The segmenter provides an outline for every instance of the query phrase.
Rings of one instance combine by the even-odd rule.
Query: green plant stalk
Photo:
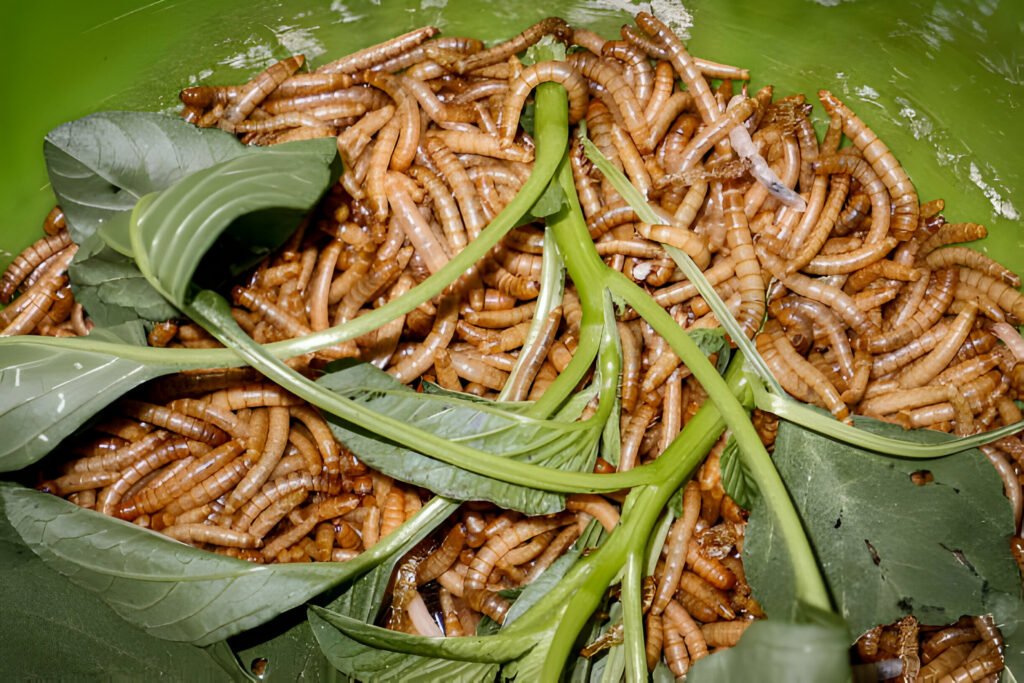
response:
[[[621,602],[623,610],[625,669],[627,683],[638,683],[647,679],[647,668],[642,607],[642,584],[644,573],[643,551],[647,538],[640,547],[633,546],[628,555],[621,586]],[[657,522],[651,528],[657,527]]]
[[[381,414],[357,402],[339,395],[309,380],[272,356],[248,337],[232,318],[229,305],[220,295],[205,289],[188,305],[182,307],[187,314],[268,378],[331,414],[357,425],[371,425],[374,433],[414,450],[460,468],[517,485],[563,493],[612,491],[652,481],[657,476],[654,469],[629,471],[617,474],[599,474],[562,471],[498,456],[454,442],[426,431],[412,428],[404,421]],[[593,423],[588,421],[564,425],[566,430],[584,432],[593,429]]]
[[[551,605],[560,606],[564,611],[553,633],[544,668],[546,680],[555,681],[569,655],[577,636],[599,604],[604,594],[631,556],[642,557],[649,537],[670,497],[694,471],[723,432],[725,424],[716,405],[708,401],[658,459],[667,465],[665,478],[654,484],[634,488],[628,496],[619,525],[597,551],[580,561],[545,598],[508,628],[509,635],[515,635],[524,630],[550,630]],[[741,379],[738,363],[730,374],[737,391],[742,390],[738,383]]]
[[[540,293],[537,299],[535,312],[518,358],[496,400],[500,402],[508,400],[509,390],[515,385],[517,376],[522,372],[523,361],[530,355],[528,351],[537,341],[541,331],[551,311],[561,304],[564,290],[564,270],[562,260],[555,245],[545,236],[540,283]],[[546,417],[550,415],[550,411],[546,413],[538,410],[535,402],[528,414],[535,417]],[[568,394],[559,397],[564,400]],[[552,398],[551,404],[557,405]]]
[[[568,201],[567,209],[556,216],[555,234],[570,274],[578,284],[578,276],[585,277],[587,283],[600,283],[622,298],[668,342],[670,347],[687,366],[715,404],[735,437],[751,473],[770,508],[778,518],[796,575],[796,595],[808,604],[827,611],[832,610],[827,590],[806,534],[782,481],[749,418],[748,411],[729,390],[726,382],[691,339],[667,312],[639,287],[623,275],[606,267],[594,249],[575,192],[575,187],[569,166],[564,160],[557,174]],[[731,368],[745,359],[739,352],[730,364]]]

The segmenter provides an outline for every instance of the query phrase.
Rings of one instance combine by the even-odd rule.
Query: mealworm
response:
[[[245,530],[252,535],[262,539],[282,520],[300,506],[308,497],[309,492],[305,489],[297,489],[289,492],[275,500],[255,517]]]
[[[1004,486],[1004,493],[1009,501],[1014,514],[1015,528],[1020,528],[1022,512],[1024,508],[1024,493],[1014,467],[1002,452],[997,448],[991,445],[984,445],[980,447],[999,474]]]
[[[665,543],[666,562],[651,609],[652,614],[660,614],[664,612],[677,588],[684,570],[686,551],[699,515],[701,498],[699,486],[696,481],[690,480],[683,489],[683,514],[672,525]]]
[[[1004,662],[1002,654],[996,651],[989,649],[973,659],[969,654],[966,662],[948,672],[941,680],[948,680],[954,683],[969,683],[985,681],[986,677],[999,671],[1003,668]]]
[[[821,156],[811,164],[815,174],[844,174],[849,175],[858,182],[871,201],[871,226],[865,241],[869,243],[875,243],[886,237],[890,230],[890,198],[882,181],[877,175],[870,164],[863,158],[847,154],[837,153]]]
[[[892,229],[894,237],[901,241],[909,239],[917,228],[919,212],[919,199],[916,191],[905,171],[888,148],[868,126],[837,98],[827,90],[822,90],[817,93],[828,114],[839,114],[843,123],[843,132],[861,152],[885,186],[892,199]],[[875,209],[872,209],[873,221]]]
[[[319,67],[315,72],[319,74],[332,74],[337,73],[354,74],[382,63],[396,56],[414,48],[440,32],[438,28],[429,26],[419,28],[386,41],[360,50]]]
[[[417,348],[415,354],[404,359],[388,370],[391,375],[404,384],[408,383],[418,377],[433,364],[438,350],[447,347],[455,331],[458,314],[458,299],[452,296],[446,296],[441,299],[436,317],[430,332],[425,340]]]
[[[584,77],[599,84],[611,97],[637,149],[644,154],[651,153],[655,143],[640,103],[634,91],[630,86],[621,72],[609,61],[589,52],[571,53],[567,59],[568,63]]]
[[[964,662],[973,648],[972,643],[961,643],[944,650],[936,657],[921,667],[918,680],[924,683],[934,683]]]
[[[708,655],[708,647],[701,629],[682,605],[674,600],[670,600],[665,610],[664,617],[667,627],[676,630],[683,636],[691,662],[696,661]]]
[[[511,146],[518,127],[521,110],[530,92],[541,83],[548,82],[560,83],[566,90],[569,97],[569,122],[574,123],[583,118],[588,106],[588,92],[586,83],[580,73],[567,62],[555,61],[537,62],[525,69],[510,84],[498,123],[501,146]]]
[[[978,289],[983,295],[992,299],[999,307],[1019,320],[1024,320],[1024,295],[1006,283],[976,270],[960,267],[959,272],[960,282]]]
[[[220,127],[230,132],[234,132],[237,125],[247,118],[260,103],[281,83],[296,72],[305,63],[304,55],[295,55],[272,65],[252,79],[244,86],[236,99],[225,107],[223,114],[218,123]]]
[[[984,225],[973,223],[944,223],[935,233],[922,242],[917,253],[918,260],[924,260],[936,249],[950,244],[974,241],[986,237],[988,233]]]
[[[646,54],[627,41],[602,41],[600,50],[590,50],[595,53],[623,62],[625,70],[624,77],[632,89],[638,105],[642,108],[646,105],[652,93],[654,80],[654,70],[650,63]],[[574,41],[580,29],[574,29]],[[596,41],[591,47],[597,47]]]
[[[451,188],[459,208],[465,229],[470,239],[475,239],[486,223],[474,185],[463,165],[441,139],[435,136],[425,137],[424,145],[431,159],[435,163],[440,174]]]
[[[157,486],[145,488],[131,498],[120,502],[115,513],[117,517],[130,520],[144,514],[150,514],[163,508],[183,492],[191,488],[208,476],[224,467],[232,460],[242,453],[243,447],[240,441],[233,439],[204,454],[173,477]]]
[[[221,469],[214,473],[167,505],[163,514],[168,523],[176,517],[187,511],[201,507],[215,500],[234,488],[252,464],[243,454]]]
[[[798,353],[784,334],[780,334],[778,324],[770,320],[763,333],[768,335],[784,362],[788,364],[797,375],[821,400],[837,419],[846,420],[849,415],[849,409],[840,397],[839,392],[828,378]]]
[[[99,470],[101,471],[80,471],[67,473],[55,479],[41,483],[36,488],[41,491],[64,497],[70,494],[110,486],[118,480],[120,472]]]
[[[969,305],[967,309],[960,313],[949,327],[942,339],[925,357],[903,370],[896,379],[904,389],[923,385],[930,381],[946,368],[966,339],[974,325],[977,311],[976,307]]]
[[[695,103],[703,121],[707,124],[715,122],[721,115],[721,111],[707,82],[680,39],[661,21],[647,12],[639,12],[635,18],[637,25],[651,36],[655,44],[665,51],[665,58],[670,61],[676,72],[682,79],[693,96]],[[629,38],[624,31],[624,37]]]
[[[661,656],[664,639],[664,628],[661,616],[649,612],[644,616],[645,622],[645,631],[644,635],[645,649],[645,654],[648,671],[653,671],[661,660]]]
[[[247,473],[225,502],[225,513],[230,514],[236,511],[252,497],[268,481],[271,474],[283,455],[286,447],[290,422],[288,409],[284,407],[270,407],[269,412],[269,425],[265,441],[262,448],[262,453],[254,465]]]
[[[575,518],[571,515],[560,514],[552,516],[536,517],[521,520],[489,537],[486,542],[476,553],[466,575],[465,582],[466,589],[484,589],[497,561],[517,546],[546,531],[564,526]]]
[[[277,556],[280,551],[293,545],[309,534],[314,528],[318,522],[316,515],[307,509],[307,513],[305,517],[291,528],[281,533],[268,541],[261,551],[265,560],[270,561]]]
[[[322,459],[324,472],[328,478],[335,478],[341,475],[341,459],[339,446],[326,422],[318,410],[306,404],[302,404],[288,408],[291,417],[301,422],[314,438]]]
[[[291,474],[281,479],[273,480],[265,484],[257,491],[248,497],[237,510],[231,528],[242,531],[248,530],[258,516],[277,502],[296,491],[307,491],[317,488],[324,488],[319,477],[315,478],[308,473],[299,471]]]
[[[729,247],[735,273],[739,280],[739,289],[741,305],[737,319],[748,338],[752,338],[760,326],[765,311],[764,292],[764,281],[754,248],[747,220],[743,212],[741,194],[733,184],[723,188],[715,182],[716,193],[721,187],[721,200],[719,204],[723,207],[726,223],[726,237]]]
[[[721,618],[728,620],[735,619],[735,614],[725,593],[712,586],[693,572],[684,571],[680,577],[679,586],[680,590],[690,594],[710,605]]]
[[[685,678],[690,666],[689,658],[683,637],[676,628],[672,628],[665,623],[666,619],[662,618],[664,626],[663,647],[665,660],[670,670],[676,679]]]
[[[367,512],[363,520],[361,531],[361,535],[365,549],[369,549],[375,545],[380,540],[380,508],[375,506],[366,508]]]
[[[989,277],[996,278],[1014,288],[1019,288],[1022,284],[1019,276],[979,251],[966,247],[952,246],[933,251],[925,256],[925,263],[931,268],[936,270],[956,265],[982,272]]]
[[[972,617],[972,622],[983,641],[990,643],[996,650],[1001,652],[1005,644],[1001,631],[996,625],[992,614],[986,614]]]
[[[457,253],[467,245],[466,232],[458,206],[451,192],[438,175],[424,166],[414,165],[410,170],[410,175],[420,183],[429,194],[434,207],[434,212],[442,226],[452,253]]]
[[[47,260],[71,245],[71,239],[69,234],[65,229],[52,235],[47,235],[35,242],[20,253],[5,270],[0,281],[0,302],[8,303],[19,286],[29,274]]]
[[[97,503],[97,510],[109,516],[113,516],[117,506],[124,496],[128,494],[133,486],[147,475],[156,471],[170,462],[184,458],[192,453],[191,443],[178,436],[168,440],[164,440],[157,445],[122,471],[116,481],[104,489]]]
[[[858,341],[864,349],[872,353],[879,353],[891,351],[906,344],[922,334],[939,320],[949,307],[952,301],[958,277],[958,270],[950,268],[939,271],[933,274],[927,291],[919,309],[899,328],[883,332],[877,331],[868,334]]]
[[[203,524],[178,524],[165,527],[161,530],[163,534],[187,544],[210,544],[229,547],[242,548],[259,548],[261,544],[260,540],[249,534],[222,527]]]
[[[532,25],[516,36],[486,49],[458,60],[453,66],[454,71],[459,74],[465,74],[497,63],[528,48],[546,35],[551,35],[562,42],[569,40],[573,32],[572,28],[562,19],[557,17],[548,17]]]
[[[736,578],[732,571],[725,566],[717,559],[703,555],[700,551],[697,544],[691,539],[687,551],[685,561],[692,571],[713,586],[721,590],[730,590],[736,583]]]
[[[748,619],[739,619],[737,620],[704,624],[699,626],[708,647],[723,648],[735,646],[746,629],[754,622]]]
[[[464,591],[464,598],[473,609],[486,615],[499,624],[503,623],[510,606],[509,602],[499,594],[485,588],[476,588],[467,586]]]

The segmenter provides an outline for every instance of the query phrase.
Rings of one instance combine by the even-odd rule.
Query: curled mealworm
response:
[[[465,584],[466,589],[484,589],[488,582],[488,578],[495,567],[496,562],[515,547],[537,535],[565,525],[574,519],[573,515],[560,514],[551,516],[528,518],[512,524],[507,528],[489,537],[487,541],[477,552],[466,575]]]
[[[652,137],[646,118],[634,91],[613,63],[594,54],[586,52],[569,54],[568,63],[584,77],[597,83],[609,93],[634,143],[640,152],[646,154],[652,150],[656,141]]]
[[[438,350],[448,345],[455,331],[458,314],[458,301],[456,297],[448,296],[441,299],[435,321],[430,333],[424,341],[417,349],[415,354],[402,360],[388,371],[401,383],[408,383],[418,377],[434,363],[435,356]]]
[[[886,332],[871,332],[858,342],[871,353],[877,353],[891,351],[908,343],[922,334],[939,320],[949,307],[953,298],[959,273],[954,269],[945,269],[934,274],[920,308],[900,327]]]
[[[503,146],[511,145],[516,133],[522,108],[529,93],[542,82],[555,82],[564,86],[569,95],[569,119],[571,124],[582,119],[587,110],[588,98],[587,86],[579,72],[566,62],[554,61],[537,62],[526,69],[510,84],[499,122],[499,135]]]
[[[919,201],[917,193],[907,174],[888,148],[868,126],[837,98],[827,90],[822,90],[817,93],[828,114],[838,113],[843,122],[843,132],[863,154],[892,197],[892,208],[893,216],[892,227],[893,235],[900,240],[909,239],[917,228],[919,212]]]
[[[890,199],[884,184],[866,160],[852,155],[838,153],[819,157],[811,166],[815,174],[846,174],[858,181],[871,202],[871,226],[865,241],[871,243],[878,242],[888,235],[890,228]]]

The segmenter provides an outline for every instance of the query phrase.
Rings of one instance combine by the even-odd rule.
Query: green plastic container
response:
[[[906,167],[923,200],[943,197],[948,220],[981,222],[991,229],[984,247],[1015,270],[1024,271],[1024,235],[1020,219],[1024,208],[1024,65],[1019,48],[1024,41],[1024,3],[994,0],[904,0],[881,2],[870,0],[693,0],[635,5],[626,0],[479,3],[468,0],[182,0],[107,0],[85,3],[68,0],[13,4],[0,30],[0,50],[8,71],[0,122],[4,135],[0,181],[0,266],[39,235],[42,218],[53,204],[41,152],[43,136],[62,122],[104,109],[174,110],[181,87],[198,83],[238,83],[276,59],[300,51],[316,65],[420,25],[435,24],[448,34],[467,34],[490,40],[511,36],[538,19],[554,13],[613,37],[631,10],[650,8],[688,35],[693,54],[751,68],[754,86],[773,83],[777,93],[805,92],[812,102],[817,89],[828,88],[845,100],[883,138]]]
[[[1018,272],[1024,272],[1024,244],[1020,214],[1024,209],[1024,165],[1021,155],[1024,132],[1024,1],[1008,0],[692,0],[635,5],[625,0],[479,3],[468,0],[39,0],[11,4],[0,24],[0,55],[6,68],[0,124],[4,137],[0,160],[0,267],[40,235],[40,224],[53,203],[41,154],[44,134],[65,121],[108,109],[176,110],[178,90],[188,85],[240,83],[278,58],[303,52],[314,66],[423,24],[436,24],[447,34],[467,34],[490,40],[509,37],[544,16],[555,14],[611,37],[632,11],[650,8],[686,36],[693,54],[751,68],[754,88],[771,82],[779,95],[804,91],[812,102],[818,89],[831,89],[858,112],[900,158],[923,199],[945,198],[947,220],[984,222],[991,234],[981,246]],[[7,674],[58,679],[71,663],[80,671],[112,671],[110,658],[70,662],[60,654],[62,638],[29,610],[4,609],[0,641],[32,668]],[[114,614],[45,569],[38,570],[42,594],[29,602],[45,610],[46,600],[96,605],[94,613],[83,608],[81,631],[100,641]],[[154,646],[141,635],[127,644],[113,671],[138,673],[134,650]],[[246,663],[255,655],[245,639],[236,645]],[[170,662],[185,646],[160,643]],[[6,525],[0,528],[0,545],[8,543]],[[34,559],[13,550],[18,563]]]

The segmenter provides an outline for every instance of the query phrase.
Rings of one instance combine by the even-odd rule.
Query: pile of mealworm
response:
[[[181,92],[186,120],[231,131],[252,145],[334,135],[345,167],[343,176],[293,238],[232,291],[235,319],[258,342],[305,335],[355,318],[407,292],[464,248],[513,197],[531,171],[533,140],[519,125],[520,111],[536,84],[555,80],[568,90],[571,123],[585,122],[592,141],[648,198],[662,223],[644,224],[574,143],[569,155],[578,193],[595,246],[607,263],[643,286],[686,329],[719,326],[709,307],[663,249],[664,243],[682,249],[700,266],[788,393],[847,420],[852,411],[905,425],[970,434],[1022,419],[1014,401],[1024,385],[1024,342],[1013,326],[1024,319],[1018,276],[976,251],[951,244],[984,237],[984,226],[944,222],[941,200],[921,204],[910,180],[885,144],[831,92],[818,93],[831,122],[819,142],[804,95],[775,99],[769,86],[748,97],[745,69],[694,58],[659,19],[642,12],[614,41],[551,17],[494,47],[425,27],[301,74],[301,55],[279,62],[241,86],[195,86]],[[191,373],[158,381],[115,405],[42,486],[75,502],[159,530],[180,540],[252,561],[344,561],[376,542],[418,509],[426,493],[369,470],[335,441],[317,411],[246,370]],[[580,306],[571,283],[534,344],[523,348],[539,295],[543,225],[518,226],[447,293],[356,340],[290,362],[310,374],[332,358],[355,357],[375,364],[406,384],[424,381],[483,397],[496,397],[521,353],[531,354],[505,398],[536,399],[571,361],[579,336]],[[614,496],[569,496],[568,511],[535,519],[470,502],[399,565],[387,618],[390,627],[432,635],[472,634],[482,614],[500,622],[509,604],[496,591],[526,584],[575,541],[591,518],[614,528],[620,499]],[[645,604],[649,666],[664,658],[677,676],[710,650],[731,646],[759,611],[739,562],[746,514],[723,492],[718,467],[719,444],[684,492],[683,514],[672,526]],[[620,314],[622,447],[617,466],[599,459],[594,471],[625,470],[658,457],[700,406],[706,395],[661,337],[627,309]],[[65,271],[74,252],[58,209],[47,219],[46,234],[4,273],[0,297],[20,296],[0,314],[0,334],[85,334],[90,324],[71,295]],[[905,621],[864,635],[856,649],[864,661],[898,659],[904,678],[981,680],[1002,668],[998,631],[982,617],[937,632]],[[1024,442],[1014,435],[983,448],[1002,478],[1020,530]],[[149,343],[159,346],[218,345],[204,330],[185,320],[155,325]],[[524,65],[517,56],[546,35],[570,47],[566,61]],[[622,625],[614,625],[585,651],[591,655],[616,642]],[[772,417],[755,412],[754,422],[767,444],[775,438]],[[1012,538],[1019,560],[1024,544]]]

